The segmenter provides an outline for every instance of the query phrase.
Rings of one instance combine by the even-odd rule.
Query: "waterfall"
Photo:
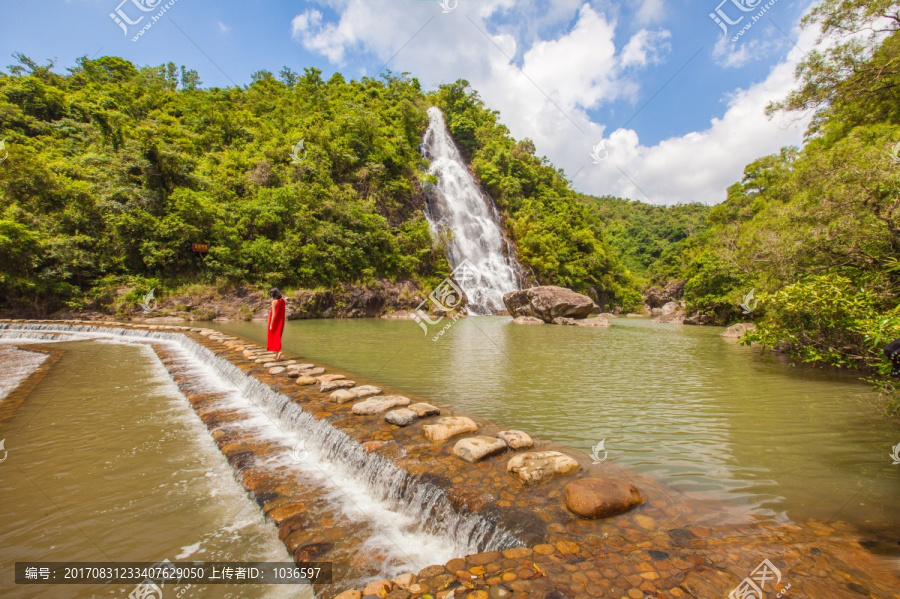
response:
[[[376,516],[375,525],[380,528],[389,526],[387,512],[402,514],[413,523],[423,542],[441,542],[452,555],[459,556],[482,551],[500,550],[524,544],[514,533],[477,514],[455,511],[444,491],[424,480],[410,475],[379,455],[367,452],[353,439],[324,420],[317,420],[289,398],[247,374],[229,361],[219,357],[211,350],[182,334],[150,330],[74,324],[0,324],[0,340],[69,341],[80,339],[140,341],[164,344],[194,365],[192,376],[198,379],[211,375],[217,387],[224,385],[232,390],[230,396],[235,408],[257,412],[274,425],[278,435],[287,434],[293,439],[303,440],[306,448],[315,459],[316,468],[328,472],[330,479],[360,488],[370,501],[382,505],[381,517]],[[358,510],[358,505],[351,505],[348,511]]]
[[[428,109],[429,123],[421,149],[422,153],[430,162],[429,173],[437,177],[439,185],[429,190],[425,213],[434,239],[448,236],[448,259],[454,270],[467,260],[475,270],[475,276],[458,277],[456,282],[468,298],[468,310],[474,314],[491,314],[504,309],[503,294],[520,289],[523,276],[522,266],[516,261],[513,249],[501,230],[499,216],[492,200],[483,193],[469,171],[446,126],[443,115],[436,106]]]

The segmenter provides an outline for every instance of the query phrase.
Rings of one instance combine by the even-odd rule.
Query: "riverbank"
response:
[[[411,507],[426,489],[432,498],[441,498],[454,516],[468,516],[489,527],[495,543],[506,533],[516,539],[507,547],[486,544],[476,553],[418,570],[415,590],[393,589],[394,597],[418,596],[439,590],[438,599],[455,587],[498,596],[643,596],[648,593],[671,597],[725,595],[765,558],[771,560],[791,587],[817,597],[843,597],[843,589],[861,587],[877,597],[895,597],[889,591],[893,575],[855,540],[851,528],[838,523],[781,526],[767,521],[738,525],[723,523],[722,511],[696,500],[688,502],[654,481],[608,463],[594,464],[589,456],[536,439],[536,448],[556,450],[577,460],[578,472],[534,486],[526,485],[505,470],[512,451],[470,465],[453,454],[454,441],[435,443],[424,437],[423,428],[430,418],[401,429],[384,421],[383,414],[354,415],[352,402],[337,404],[316,385],[298,385],[287,370],[269,369],[252,357],[255,344],[235,336],[209,331],[150,325],[120,325],[137,335],[182,335],[240,371],[240,375],[285,399],[283,409],[299,405],[311,424],[342,434],[341,442],[330,446],[331,455],[357,460],[373,474],[370,463],[390,471],[388,490]],[[264,466],[278,448],[244,438],[240,414],[214,394],[197,392],[165,349],[156,350],[236,471],[236,476],[278,527],[283,541],[297,560],[339,558],[352,541],[337,527],[323,527],[308,517],[314,510],[302,482],[279,477]],[[624,476],[635,482],[648,500],[636,510],[605,520],[583,520],[565,509],[564,485],[574,478]],[[500,428],[482,419],[472,418],[482,435],[496,434]],[[436,405],[442,416],[466,416],[447,406]],[[343,589],[337,586],[318,591],[324,597]],[[372,382],[353,377],[357,387]],[[14,323],[31,329],[38,323]],[[70,323],[45,328],[80,326]]]

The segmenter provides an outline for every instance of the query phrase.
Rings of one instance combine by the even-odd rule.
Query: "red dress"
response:
[[[282,336],[285,320],[285,309],[286,303],[283,298],[275,301],[275,306],[270,311],[268,324],[267,351],[281,351],[282,345]]]

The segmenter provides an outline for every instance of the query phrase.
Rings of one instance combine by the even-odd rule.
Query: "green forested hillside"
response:
[[[61,308],[101,307],[116,288],[157,289],[159,294],[190,283],[242,283],[312,288],[347,283],[364,286],[375,278],[418,281],[424,289],[449,273],[443,254],[433,243],[423,216],[425,164],[417,149],[427,124],[426,109],[434,102],[445,110],[453,132],[488,189],[508,216],[506,225],[536,281],[573,286],[613,305],[632,304],[639,298],[629,276],[604,241],[600,223],[580,204],[558,171],[536,156],[530,141],[515,142],[463,81],[426,96],[415,79],[391,76],[347,82],[338,73],[325,82],[317,70],[256,73],[247,88],[203,89],[196,72],[174,65],[139,67],[119,58],[82,59],[64,76],[23,56],[0,77],[0,134],[10,155],[0,166],[0,304],[44,313]],[[206,257],[193,253],[191,243],[210,243]]]
[[[603,224],[610,244],[621,258],[626,267],[639,276],[643,287],[653,284],[682,278],[682,255],[695,245],[706,229],[706,219],[711,209],[708,205],[696,203],[667,206],[654,205],[610,196],[585,199]]]

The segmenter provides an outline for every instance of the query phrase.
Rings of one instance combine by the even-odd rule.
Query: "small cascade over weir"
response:
[[[482,551],[499,550],[524,545],[516,535],[479,515],[454,510],[445,492],[427,481],[411,475],[379,455],[367,452],[353,439],[324,420],[317,420],[300,406],[184,334],[150,330],[74,324],[0,324],[0,340],[63,341],[81,340],[161,343],[180,354],[200,392],[228,388],[234,408],[256,415],[270,433],[269,440],[286,443],[285,460],[292,444],[302,440],[311,459],[308,465],[297,465],[287,461],[282,464],[294,468],[307,468],[297,472],[301,476],[316,476],[318,471],[327,472],[330,483],[341,489],[325,499],[342,505],[348,519],[359,518],[360,506],[367,506],[365,520],[371,520],[371,529],[398,550],[406,564],[394,564],[395,573],[423,568],[436,556],[444,559]],[[391,569],[391,564],[381,564],[386,571]],[[399,522],[404,530],[396,530]]]
[[[469,171],[446,126],[442,112],[436,106],[428,109],[430,122],[421,147],[422,154],[430,161],[429,173],[437,177],[439,185],[429,191],[425,214],[433,236],[438,238],[449,233],[448,259],[454,269],[467,259],[476,270],[478,277],[460,277],[457,282],[467,297],[469,312],[473,314],[492,314],[505,309],[502,295],[521,288],[525,273],[517,261],[513,248],[502,232],[499,215],[492,200],[483,193]]]

